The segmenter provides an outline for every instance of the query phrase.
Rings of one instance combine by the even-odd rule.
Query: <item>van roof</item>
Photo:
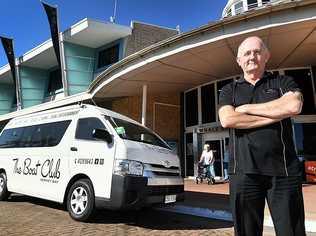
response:
[[[9,126],[24,126],[24,124],[26,120],[30,120],[30,124],[33,123],[43,121],[43,118],[47,120],[50,120],[56,118],[69,117],[74,118],[72,117],[80,112],[89,112],[93,109],[93,114],[96,114],[96,110],[99,114],[130,121],[128,122],[135,123],[141,125],[140,123],[132,119],[120,114],[107,109],[92,105],[86,104],[76,104],[78,105],[73,105],[57,108],[52,109],[44,111],[37,112],[21,116],[14,118],[6,125]]]
[[[121,114],[107,109],[92,105],[84,105],[88,108],[91,108],[99,110],[100,113],[102,114],[116,118],[117,118],[129,121],[129,122],[139,124],[137,125],[142,125],[142,124],[126,116]]]

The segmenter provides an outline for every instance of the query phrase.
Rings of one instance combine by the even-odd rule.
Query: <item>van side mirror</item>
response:
[[[112,143],[113,139],[112,135],[106,130],[104,129],[94,129],[92,133],[93,138],[94,138],[105,141],[108,143]]]

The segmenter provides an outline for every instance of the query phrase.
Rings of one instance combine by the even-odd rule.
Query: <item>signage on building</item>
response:
[[[197,128],[197,133],[204,133],[217,132],[224,131],[224,128],[220,126],[216,126],[214,127],[207,127]]]

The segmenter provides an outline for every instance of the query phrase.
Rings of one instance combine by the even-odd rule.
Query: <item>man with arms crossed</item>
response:
[[[242,42],[238,49],[237,62],[242,69],[244,74],[242,78],[223,87],[219,101],[219,115],[221,124],[225,128],[231,128],[230,149],[230,162],[229,166],[230,178],[230,197],[234,223],[235,235],[242,236],[251,236],[262,235],[265,200],[266,199],[270,210],[277,236],[305,236],[304,213],[301,178],[301,164],[296,156],[293,141],[290,117],[300,113],[302,106],[302,96],[294,80],[290,77],[275,75],[265,72],[265,66],[270,57],[268,49],[259,37],[249,37]]]

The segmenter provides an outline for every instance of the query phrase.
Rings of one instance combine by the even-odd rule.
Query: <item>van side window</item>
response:
[[[23,128],[16,128],[12,129],[4,130],[0,137],[0,148],[5,148],[18,147],[20,142],[20,138],[22,134]]]
[[[27,127],[23,127],[23,132],[20,139],[19,147],[31,147],[32,145],[32,134],[33,132],[36,127],[37,126],[29,126]]]
[[[57,122],[38,125],[35,126],[32,133],[31,144],[30,146],[35,147],[49,147],[58,145],[67,129],[71,121],[60,121],[62,122]]]
[[[92,118],[85,118],[79,119],[77,126],[75,137],[77,139],[91,140],[95,140],[96,139],[92,137],[92,133],[94,129],[106,129],[105,125],[97,118],[96,118],[90,117]]]
[[[23,127],[4,130],[0,137],[0,148],[4,148],[33,147],[49,147],[58,145],[67,129],[71,121],[69,120],[67,121],[63,121],[44,124]]]

